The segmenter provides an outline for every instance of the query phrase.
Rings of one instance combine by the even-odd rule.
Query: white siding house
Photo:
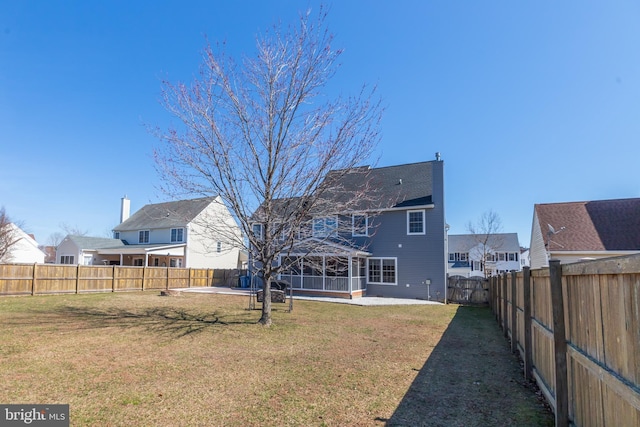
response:
[[[448,235],[448,267],[447,271],[449,276],[459,275],[466,277],[484,277],[507,271],[518,271],[522,269],[520,248],[517,233],[499,233],[488,235],[476,234]]]
[[[8,232],[10,235],[11,241],[16,242],[11,245],[6,261],[12,263],[44,263],[45,254],[38,248],[38,244],[35,239],[13,223],[10,223],[6,225],[11,230]]]
[[[121,223],[113,229],[114,238],[100,238],[80,236],[67,236],[58,247],[56,261],[62,263],[89,265],[117,265],[232,269],[239,268],[241,232],[230,213],[219,197],[212,197],[145,205],[133,215],[129,217],[129,200],[125,196],[122,200],[121,211]]]

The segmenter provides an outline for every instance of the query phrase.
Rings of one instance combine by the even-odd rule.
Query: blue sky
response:
[[[336,45],[345,49],[333,86],[345,94],[353,93],[364,83],[376,84],[386,107],[383,122],[378,167],[434,159],[437,150],[445,162],[446,215],[452,234],[466,233],[466,224],[492,209],[502,218],[504,232],[518,232],[521,245],[529,246],[534,203],[640,197],[640,24],[640,4],[635,1],[507,1],[345,0],[324,3],[330,6],[329,29],[336,35]],[[164,200],[150,153],[157,142],[144,125],[166,126],[171,117],[159,106],[160,79],[189,80],[197,71],[205,41],[227,41],[229,53],[252,53],[256,34],[278,22],[293,23],[301,10],[320,3],[293,0],[251,1],[66,1],[0,0],[0,206],[43,244],[64,223],[103,237],[119,222],[120,197],[128,194],[133,212],[148,203]]]

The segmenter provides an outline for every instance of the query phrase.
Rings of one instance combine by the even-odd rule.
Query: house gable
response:
[[[593,254],[622,253],[628,251],[640,251],[640,198],[541,204],[534,205],[534,222],[532,230],[531,253],[531,264],[532,268],[548,265],[546,252],[560,256],[564,254]],[[544,258],[544,264],[540,263]]]

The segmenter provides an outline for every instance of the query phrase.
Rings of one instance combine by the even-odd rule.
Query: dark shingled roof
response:
[[[587,251],[640,250],[640,198],[543,204],[536,204],[535,209],[542,232],[547,242],[548,225],[552,226],[556,232],[551,238],[553,251]]]
[[[329,183],[329,189],[323,196],[320,205],[325,206],[347,207],[351,211],[367,211],[394,208],[418,206],[432,204],[432,162],[421,162],[417,163],[377,168],[361,167],[350,170],[346,173],[342,171],[332,171],[325,177],[325,182]],[[359,191],[364,197],[355,196]]]
[[[183,227],[193,220],[196,216],[212,203],[215,197],[208,197],[195,199],[160,203],[156,204],[149,204],[144,206],[129,218],[115,228],[114,231],[122,231],[158,228]]]

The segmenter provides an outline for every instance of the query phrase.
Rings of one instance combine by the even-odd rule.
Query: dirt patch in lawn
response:
[[[516,356],[510,352],[508,341],[504,337],[488,308],[461,306],[402,400],[386,425],[395,426],[554,426],[554,416],[534,383],[527,382],[524,378],[521,364]]]

